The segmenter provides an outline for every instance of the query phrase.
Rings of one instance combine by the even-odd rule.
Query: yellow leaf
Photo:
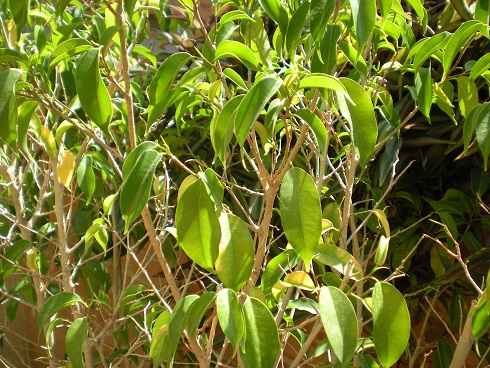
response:
[[[71,152],[65,149],[61,155],[60,161],[59,161],[57,169],[57,177],[60,182],[70,191],[70,184],[72,179],[75,166],[75,158]]]
[[[388,221],[386,215],[382,210],[377,209],[373,211],[374,213],[378,218],[385,231],[386,237],[389,238],[390,238],[390,229]]]
[[[304,289],[311,289],[309,290],[315,289],[315,284],[307,273],[303,271],[296,271],[286,275],[284,279],[284,282],[290,284],[291,286],[295,286]]]
[[[43,144],[45,148],[46,152],[51,158],[55,158],[57,150],[56,146],[56,142],[54,137],[52,133],[49,129],[44,126],[41,126],[40,136]]]

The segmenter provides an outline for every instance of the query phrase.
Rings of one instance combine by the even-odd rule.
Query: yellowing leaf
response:
[[[55,158],[56,156],[57,151],[55,138],[50,130],[44,126],[41,125],[40,130],[40,137],[45,148],[46,152],[51,158]]]
[[[72,179],[75,166],[75,158],[71,152],[67,150],[62,152],[58,165],[57,170],[57,177],[60,182],[70,191],[70,184]]]
[[[305,289],[314,289],[315,285],[311,278],[306,272],[302,271],[296,271],[286,275],[285,279],[284,277],[284,282],[297,287]]]
[[[378,209],[377,209],[373,211],[373,212],[378,218],[380,222],[383,227],[387,238],[390,238],[390,229],[388,221],[386,215],[382,210]]]

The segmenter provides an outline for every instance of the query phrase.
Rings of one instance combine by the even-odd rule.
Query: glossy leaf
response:
[[[490,1],[488,0],[477,0],[475,6],[474,16],[476,20],[478,20],[487,26],[490,22]]]
[[[320,317],[329,341],[335,354],[343,366],[346,366],[352,359],[357,346],[358,334],[358,329],[357,318],[351,302],[344,292],[333,286],[321,287],[319,299]]]
[[[228,101],[219,114],[216,114],[212,121],[210,131],[211,142],[216,155],[220,159],[222,163],[226,163],[226,150],[231,141],[233,133],[234,121],[236,114],[236,110],[238,107],[244,96],[242,95],[238,95]]]
[[[168,105],[168,98],[172,89],[171,86],[180,70],[192,57],[189,53],[178,52],[173,54],[166,59],[160,66],[152,80],[148,89],[148,98],[150,104],[147,125],[148,126],[154,123],[166,109]]]
[[[226,40],[219,43],[216,49],[215,54],[215,60],[221,59],[225,58],[230,57],[238,59],[248,68],[254,70],[259,70],[259,64],[257,59],[255,55],[251,49],[243,43],[231,40]]]
[[[475,83],[467,76],[458,76],[456,80],[457,80],[458,92],[458,102],[460,110],[462,115],[467,118],[470,111],[478,105],[478,101],[479,97],[478,94],[478,90]]]
[[[477,20],[473,20],[462,23],[460,27],[451,35],[443,55],[443,65],[444,71],[441,80],[445,80],[449,73],[452,64],[457,54],[464,50],[464,46],[468,44],[477,34],[477,30],[481,30],[486,26]]]
[[[204,185],[201,181],[196,181],[190,185],[183,193],[178,204],[176,212],[176,223],[178,239],[182,248],[187,255],[200,266],[210,271],[213,271],[213,267],[219,253],[219,247],[221,236],[220,224],[216,215],[214,202],[210,198]]]
[[[48,73],[49,75],[52,71],[61,61],[73,56],[84,52],[89,50],[93,48],[89,41],[81,38],[74,38],[62,42],[54,49],[50,56],[50,61],[48,69]]]
[[[484,163],[483,165],[486,171],[489,156],[490,152],[490,103],[485,103],[481,109],[476,122],[475,133],[477,141],[483,156]]]
[[[362,267],[360,263],[348,252],[344,250],[333,244],[318,244],[315,252],[314,259],[322,264],[327,265],[333,268],[339,272],[345,275],[347,273],[349,262],[353,263],[352,264],[351,273],[350,277],[351,277],[359,281],[362,277]]]
[[[0,139],[9,144],[15,141],[17,136],[17,116],[15,96],[14,91],[15,85],[17,81],[23,73],[21,70],[13,69],[9,69],[0,73],[0,121],[2,122],[0,125]]]
[[[149,150],[154,150],[158,147],[157,143],[150,141],[145,141],[140,143],[136,148],[132,150],[125,160],[122,169],[122,179],[125,181],[135,166],[138,160],[142,154]]]
[[[262,7],[270,18],[279,25],[282,33],[285,34],[286,32],[288,21],[288,14],[281,1],[282,0],[260,0],[259,2]]]
[[[259,80],[244,97],[241,101],[236,111],[236,115],[234,124],[235,132],[238,143],[242,146],[244,145],[247,135],[255,122],[270,99],[277,91],[282,84],[282,81],[272,76],[268,76]]]
[[[29,124],[33,115],[39,104],[37,101],[30,100],[23,103],[19,108],[19,113],[17,119],[17,142],[27,155],[29,151],[28,146],[28,132]]]
[[[345,98],[342,94],[338,93],[337,97],[342,114],[348,122],[351,130],[351,137],[356,153],[359,157],[361,167],[365,167],[373,155],[378,133],[377,122],[374,113],[374,108],[371,100],[369,96],[363,88],[353,80],[346,78],[339,78],[354,103]]]
[[[373,334],[376,351],[379,360],[384,367],[391,367],[400,357],[406,348],[410,334],[410,317],[406,302],[401,293],[393,285],[383,282],[378,282],[374,288],[372,298],[373,322]]]
[[[108,131],[108,126],[112,119],[112,102],[106,87],[100,75],[99,60],[99,49],[91,49],[81,56],[77,63],[77,67],[75,75],[75,82],[81,106],[88,115],[98,127],[105,131]]]
[[[285,41],[286,49],[289,55],[293,55],[296,44],[301,37],[304,26],[305,21],[308,14],[310,5],[309,2],[305,2],[297,8],[288,24]]]
[[[95,179],[95,175],[93,167],[93,163],[90,156],[84,155],[77,169],[76,177],[77,179],[77,183],[80,188],[87,198],[86,200],[86,204],[90,203],[93,193],[94,195],[96,184]]]
[[[187,331],[191,337],[195,335],[201,321],[205,314],[217,297],[217,293],[212,291],[206,293],[202,295],[195,301],[192,304],[189,308],[187,314]]]
[[[416,73],[425,61],[432,57],[435,52],[444,48],[450,39],[449,36],[449,32],[442,32],[432,37],[423,39],[420,41],[411,49],[407,59],[413,58],[413,66]]]
[[[229,289],[223,289],[218,292],[216,301],[218,320],[223,331],[233,347],[235,352],[239,343],[245,335],[245,319],[243,311],[237,296],[233,290]]]
[[[79,318],[72,322],[67,331],[65,341],[66,351],[71,364],[75,368],[84,368],[83,357],[83,346],[87,338],[88,334],[88,324],[87,317],[82,317],[84,318]]]
[[[379,0],[377,1],[379,8],[380,12],[384,22],[385,21],[386,21],[390,12],[392,9],[393,0]]]
[[[323,37],[326,28],[329,20],[333,13],[335,5],[335,3],[331,1],[327,0],[312,0],[310,6],[310,30],[313,37],[317,45]]]
[[[50,297],[46,301],[39,312],[38,319],[38,328],[42,329],[52,316],[61,310],[71,305],[83,301],[78,295],[68,292],[61,292]]]
[[[257,299],[253,298],[248,298],[244,303],[243,307],[245,318],[245,325],[246,329],[245,336],[245,342],[242,348],[241,355],[242,360],[246,368],[254,368],[258,367],[265,368],[273,368],[280,350],[280,344],[278,330],[273,316],[267,306]]]
[[[232,214],[224,213],[219,217],[221,229],[221,240],[219,246],[219,254],[215,264],[216,273],[225,287],[238,291],[243,287],[248,280],[251,274],[253,266],[255,252],[252,238],[247,226],[240,218]]]
[[[371,35],[374,29],[376,18],[376,4],[375,0],[351,0],[352,15],[353,17],[355,34],[358,42],[358,53],[361,54],[363,49]]]
[[[153,368],[158,368],[165,359],[170,360],[170,346],[169,327],[169,323],[171,316],[170,312],[164,311],[159,315],[154,324],[152,331],[152,339],[151,341],[149,355],[153,362]]]
[[[341,34],[341,27],[336,24],[327,24],[325,32],[320,42],[319,54],[324,68],[324,72],[328,74],[332,74],[337,64],[338,58],[338,52],[337,48],[338,44]],[[317,71],[313,69],[313,64],[312,66],[312,71]],[[329,1],[328,3],[332,4],[334,3]]]
[[[486,71],[490,68],[490,53],[487,53],[487,54],[481,57],[473,66],[470,72],[470,79],[474,81],[477,77],[481,76],[482,73]]]
[[[390,238],[383,235],[381,235],[377,246],[374,261],[379,267],[385,263],[388,252]]]
[[[149,150],[142,153],[137,159],[134,165],[122,184],[120,196],[120,205],[121,213],[125,222],[125,232],[127,232],[129,226],[139,215],[147,203],[149,198],[155,170],[161,159],[161,154],[153,150]]]
[[[269,294],[273,286],[283,276],[284,272],[283,270],[287,270],[289,266],[293,268],[296,266],[300,259],[299,255],[292,249],[288,249],[278,255],[272,259],[267,263],[266,268],[262,276],[261,281],[261,286],[265,294]]]
[[[215,172],[211,168],[207,168],[204,172],[198,173],[205,186],[210,197],[216,205],[219,210],[221,210],[224,193],[224,189]]]
[[[310,128],[313,132],[318,143],[318,146],[321,154],[324,154],[327,148],[327,131],[324,124],[322,122],[319,117],[310,110],[306,109],[300,109],[294,114],[299,117],[307,123]]]
[[[339,80],[338,78],[325,74],[316,73],[312,73],[302,78],[300,82],[299,88],[323,88],[332,90],[337,92],[340,94],[347,95],[347,92],[344,86]],[[348,95],[346,98],[350,98]]]
[[[430,71],[430,68],[421,68],[416,72],[415,81],[415,85],[418,105],[420,110],[426,117],[430,122],[430,111],[432,104],[433,86],[433,82]]]
[[[310,264],[321,235],[322,227],[322,218],[320,202],[314,181],[305,171],[299,168],[292,167],[286,174],[283,179],[280,190],[280,200],[281,220],[286,237],[296,251],[304,261],[308,272]]]

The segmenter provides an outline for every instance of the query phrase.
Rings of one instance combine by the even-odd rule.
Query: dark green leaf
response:
[[[310,5],[309,2],[304,2],[294,13],[288,25],[285,42],[287,52],[291,55],[293,55],[296,44],[301,37],[304,26],[305,21],[308,14]]]
[[[327,148],[327,131],[324,125],[318,116],[314,114],[311,110],[305,109],[300,109],[294,114],[304,120],[308,125],[313,132],[317,141],[319,149],[321,154],[324,154]]]
[[[328,21],[333,13],[335,6],[335,2],[327,0],[312,0],[310,7],[310,30],[313,37],[317,45],[323,37]]]
[[[416,72],[415,81],[415,85],[417,97],[418,105],[420,110],[426,117],[430,122],[430,111],[432,103],[433,87],[433,80],[431,76],[431,67],[427,68],[421,68]]]
[[[17,111],[15,97],[15,84],[23,72],[17,69],[9,69],[0,73],[0,139],[1,139],[8,144],[15,142],[17,135]]]
[[[42,329],[52,316],[61,310],[71,305],[83,301],[78,295],[68,292],[61,292],[50,297],[43,305],[39,313],[38,318],[38,325],[39,329]]]
[[[194,336],[204,315],[216,298],[217,294],[212,291],[206,293],[202,295],[195,301],[192,304],[188,310],[187,315],[187,330],[190,336]]]
[[[485,171],[487,168],[488,159],[490,152],[490,103],[485,103],[481,109],[476,123],[475,132],[476,138],[484,159],[484,165]]]
[[[79,318],[74,321],[73,322],[68,329],[65,340],[66,352],[73,368],[84,368],[83,357],[83,346],[87,338],[88,334],[88,326],[87,317],[82,317],[84,318]]]
[[[357,37],[358,45],[358,53],[361,54],[363,49],[371,35],[374,29],[376,18],[376,4],[375,0],[351,0],[350,3],[351,3],[352,13],[354,24],[354,29]]]

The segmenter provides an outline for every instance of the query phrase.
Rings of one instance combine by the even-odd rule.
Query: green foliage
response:
[[[488,365],[489,327],[488,234],[490,227],[488,159],[490,155],[489,53],[490,35],[488,1],[454,1],[436,6],[416,0],[288,1],[181,1],[178,5],[160,1],[0,1],[0,295],[7,322],[0,330],[5,335],[22,307],[37,320],[38,338],[30,344],[46,347],[43,357],[19,350],[24,363],[46,358],[45,365],[83,367],[171,365],[270,367],[282,366],[387,367],[398,364],[416,365],[426,356],[435,367],[462,366],[467,357],[481,366]],[[446,322],[447,331],[430,331],[433,313]],[[461,342],[444,337],[462,335]]]

